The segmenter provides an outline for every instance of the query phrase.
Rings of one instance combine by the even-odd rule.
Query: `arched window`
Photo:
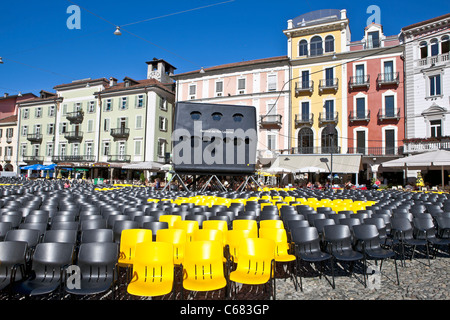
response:
[[[306,127],[301,129],[298,134],[298,153],[301,154],[311,154],[315,152],[313,152],[314,142],[314,136],[313,132],[311,128]]]
[[[441,38],[441,54],[445,54],[450,52],[450,37],[447,35],[446,35]]]
[[[338,134],[336,128],[334,128],[332,133],[331,135],[327,127],[322,130],[321,138],[322,152],[323,153],[338,153]]]
[[[439,47],[438,40],[436,39],[432,39],[431,42],[431,56],[437,56],[439,53]]]
[[[428,54],[428,48],[427,43],[426,41],[422,41],[422,43],[421,41],[419,45],[420,51],[420,58],[422,59],[427,58]]]
[[[323,54],[322,39],[320,36],[316,36],[312,38],[310,44],[310,56],[318,56]]]
[[[332,52],[334,52],[334,37],[330,35],[328,35],[325,39],[325,53]]]
[[[308,44],[306,40],[301,40],[299,43],[299,56],[308,56]]]

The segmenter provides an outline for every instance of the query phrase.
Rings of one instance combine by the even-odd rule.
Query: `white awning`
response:
[[[306,155],[294,154],[286,155],[280,154],[271,166],[276,167],[289,169],[293,172],[300,172],[302,168],[306,168],[313,167],[317,168],[317,172],[349,173],[359,173],[362,169],[362,155],[332,154],[323,154],[319,155],[315,154],[304,154]]]
[[[158,171],[162,166],[162,164],[156,162],[150,161],[146,161],[148,162],[139,162],[126,165],[122,166],[122,169],[145,170]]]

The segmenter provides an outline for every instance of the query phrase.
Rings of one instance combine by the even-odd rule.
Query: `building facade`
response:
[[[221,65],[204,69],[175,75],[177,96],[175,101],[186,101],[204,103],[255,106],[257,115],[257,134],[258,138],[257,153],[257,160],[260,165],[268,165],[280,154],[289,150],[289,134],[290,102],[288,80],[289,82],[289,65],[287,56],[281,56]]]

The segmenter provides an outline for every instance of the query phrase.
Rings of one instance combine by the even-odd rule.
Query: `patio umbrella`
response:
[[[44,166],[39,170],[54,170],[56,166],[56,164],[49,164],[51,165]]]
[[[318,167],[310,166],[311,167],[306,167],[300,168],[295,170],[296,173],[312,173],[323,172],[327,172],[327,170]]]
[[[266,171],[270,173],[277,174],[283,174],[292,173],[292,170],[286,168],[278,167],[271,167],[266,170]]]

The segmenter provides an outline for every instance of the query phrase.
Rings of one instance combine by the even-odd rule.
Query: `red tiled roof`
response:
[[[117,83],[117,84],[113,86],[109,86],[102,91],[100,92],[111,92],[125,90],[132,89],[141,88],[149,86],[156,86],[164,90],[171,92],[173,92],[172,90],[167,87],[171,84],[164,84],[159,81],[155,79],[136,80],[126,77],[123,79],[130,79],[136,82],[136,84],[134,84],[128,87],[125,87],[125,82]]]
[[[97,79],[89,79],[68,83],[57,85],[53,87],[54,89],[68,86],[75,85],[83,84],[93,82],[103,81],[107,83],[109,83],[109,81],[105,78],[99,78]]]
[[[437,21],[442,19],[449,18],[450,17],[450,13],[443,15],[433,18],[423,21],[413,24],[410,25],[402,28],[402,30],[406,30],[418,27],[422,25],[423,25]]]
[[[277,57],[272,57],[246,61],[231,63],[215,66],[207,68],[204,69],[205,72],[223,69],[236,67],[243,66],[248,66],[265,63],[288,60],[288,56],[279,56]],[[195,74],[200,72],[200,70],[193,70],[195,71],[191,71],[175,75],[174,78],[181,76],[192,74]]]
[[[5,123],[16,122],[17,120],[17,115],[13,115],[0,119],[0,124]]]

